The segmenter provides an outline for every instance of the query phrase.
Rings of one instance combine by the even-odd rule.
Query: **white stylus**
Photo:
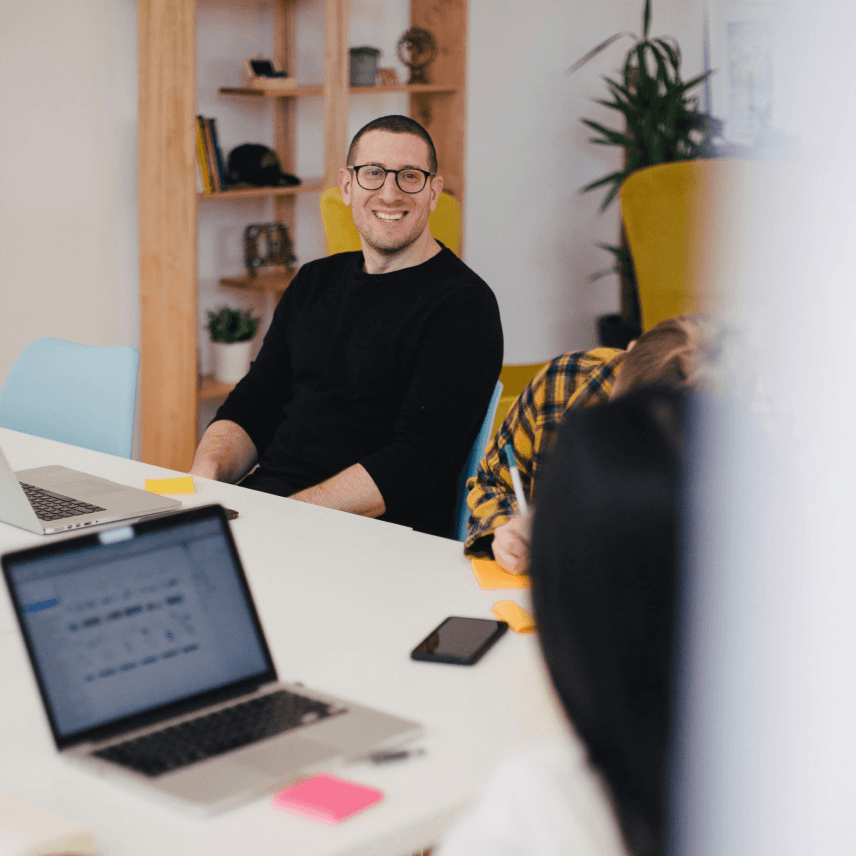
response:
[[[503,449],[510,471],[510,475],[518,506],[519,511],[522,515],[527,513],[528,507],[515,457],[512,448],[510,444],[506,444]]]

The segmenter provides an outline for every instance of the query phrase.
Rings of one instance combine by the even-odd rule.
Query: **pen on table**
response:
[[[513,450],[510,444],[506,444],[503,448],[510,471],[510,475],[520,513],[525,515],[528,510],[528,504],[526,500],[519,472]]]
[[[378,764],[424,755],[426,751],[422,748],[416,748],[411,750],[399,750],[381,751],[374,753],[369,756],[369,760],[373,763]]]

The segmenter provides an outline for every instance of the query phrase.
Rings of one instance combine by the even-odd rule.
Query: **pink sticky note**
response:
[[[277,793],[273,796],[272,803],[277,808],[301,814],[331,824],[339,822],[363,810],[380,801],[383,797],[382,791],[352,782],[327,774],[317,774]]]

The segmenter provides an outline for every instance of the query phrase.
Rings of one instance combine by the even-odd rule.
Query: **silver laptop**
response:
[[[0,448],[0,521],[40,534],[54,534],[110,522],[138,520],[149,515],[175,511],[183,507],[179,501],[61,466],[53,465],[14,472]]]
[[[419,724],[294,684],[279,683],[223,508],[206,506],[128,526],[113,528],[6,554],[0,560],[58,751],[100,773],[134,783],[205,814],[222,810],[272,791],[302,775],[343,759],[394,746],[421,733]]]

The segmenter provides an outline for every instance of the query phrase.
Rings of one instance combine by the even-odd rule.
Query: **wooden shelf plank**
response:
[[[226,277],[219,280],[219,285],[254,291],[277,294],[282,293],[290,284],[297,272],[295,271],[280,273],[262,273],[252,277],[247,275],[236,277]]]
[[[324,87],[317,85],[315,86],[309,86],[297,87],[293,89],[260,89],[245,87],[222,87],[218,89],[219,94],[258,97],[295,98],[295,97],[320,96],[324,94]]]
[[[198,199],[234,199],[244,197],[291,196],[306,193],[321,192],[324,188],[323,180],[314,178],[299,185],[283,187],[252,187],[232,188],[224,191],[207,194],[197,194]]]
[[[197,395],[198,400],[208,400],[220,398],[225,398],[234,388],[235,384],[215,381],[211,375],[206,375],[202,377],[198,390]]]
[[[400,84],[392,86],[353,86],[348,88],[351,94],[381,94],[390,93],[431,94],[456,93],[460,91],[460,86],[440,84]],[[324,86],[309,86],[292,89],[260,89],[244,87],[220,87],[219,94],[257,97],[280,98],[290,98],[310,96],[319,96],[324,94]]]
[[[457,86],[438,84],[402,84],[393,86],[365,86],[349,87],[349,93],[354,94],[404,93],[415,94],[430,94],[457,93],[461,88]]]

